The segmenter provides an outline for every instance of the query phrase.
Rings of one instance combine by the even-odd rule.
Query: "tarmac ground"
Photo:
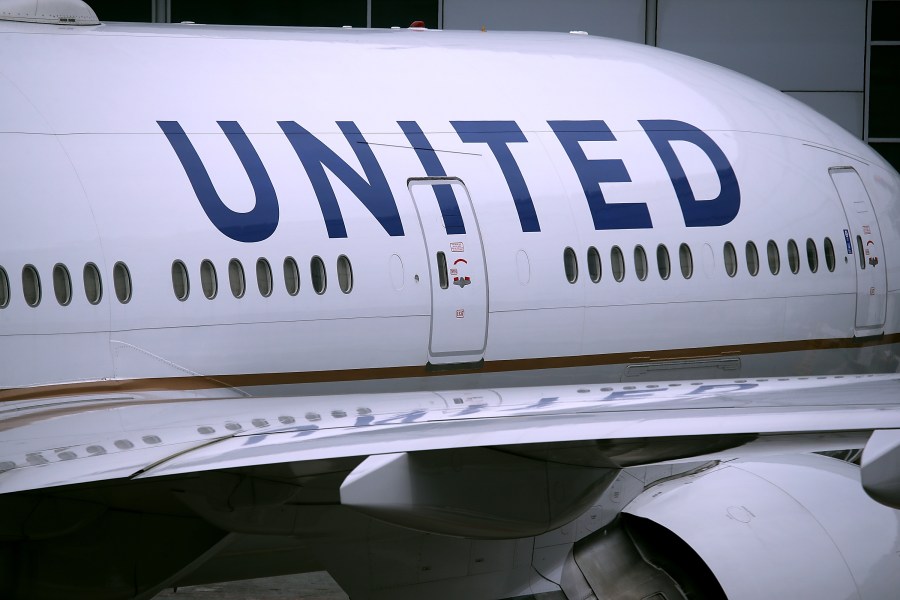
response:
[[[326,572],[314,572],[301,574],[222,583],[208,584],[184,587],[176,590],[166,590],[158,594],[154,599],[187,600],[349,600],[349,598]]]

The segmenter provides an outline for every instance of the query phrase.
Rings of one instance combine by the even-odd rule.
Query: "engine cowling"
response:
[[[618,526],[624,528],[644,559],[667,572],[686,593],[704,584],[704,578],[711,574],[729,600],[773,598],[862,599],[880,600],[897,597],[900,586],[900,512],[878,504],[867,496],[861,486],[858,466],[816,454],[756,460],[731,461],[701,472],[652,485],[627,506]],[[605,534],[599,532],[577,544],[573,558],[590,583],[590,564],[603,552]],[[604,590],[593,589],[596,596],[602,599]]]

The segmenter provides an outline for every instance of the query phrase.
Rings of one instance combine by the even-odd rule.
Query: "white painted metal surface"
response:
[[[431,332],[429,344],[429,363],[438,364],[475,362],[482,359],[487,342],[489,303],[488,279],[480,231],[471,198],[463,182],[457,179],[414,179],[409,182],[410,193],[414,200],[427,250],[431,291]],[[458,223],[455,216],[443,217],[436,193],[445,193],[451,192],[459,211]],[[454,220],[448,229],[447,218]]]
[[[0,6],[0,20],[4,20],[59,25],[73,25],[86,26],[98,25],[99,21],[93,10],[81,0],[5,0]]]
[[[832,169],[830,173],[842,202],[850,229],[850,247],[847,252],[857,265],[857,292],[856,327],[857,335],[877,335],[882,334],[886,308],[887,283],[881,230],[870,198],[856,171],[850,168],[847,169]]]
[[[332,185],[349,237],[329,239],[313,185],[277,122],[293,118],[363,177],[354,149],[334,124],[353,115],[384,175],[406,232],[417,228],[418,216],[405,185],[410,174],[427,175],[414,152],[390,146],[409,144],[395,121],[416,117],[449,172],[461,176],[478,202],[488,272],[493,280],[487,361],[851,337],[855,326],[845,307],[856,291],[854,267],[839,260],[834,272],[787,274],[750,276],[743,260],[743,244],[752,240],[763,253],[767,240],[814,240],[822,263],[826,236],[840,248],[842,210],[826,170],[854,159],[829,151],[836,146],[867,157],[873,168],[859,167],[868,183],[884,180],[875,208],[890,206],[898,185],[893,173],[848,134],[781,95],[722,70],[652,49],[582,36],[399,31],[306,32],[300,40],[293,31],[202,27],[105,26],[97,31],[36,30],[34,25],[9,23],[4,48],[29,59],[6,66],[3,123],[5,142],[21,147],[0,167],[16,201],[2,226],[6,240],[14,240],[4,261],[12,282],[12,303],[3,312],[3,352],[12,363],[2,376],[4,388],[89,379],[290,372],[425,364],[428,350],[422,334],[429,326],[428,256],[419,236],[387,236],[353,192],[338,182]],[[686,227],[666,168],[636,121],[664,116],[705,129],[732,162],[744,197],[736,221],[724,227]],[[218,125],[199,107],[209,105],[244,128],[279,197],[280,223],[270,238],[250,245],[227,239],[210,222],[156,120],[178,118],[227,207],[248,211],[255,196],[242,166]],[[597,231],[576,171],[546,120],[552,118],[605,120],[616,140],[582,142],[587,160],[622,160],[632,182],[598,184],[610,203],[646,203],[654,228]],[[542,232],[523,232],[505,175],[488,145],[461,142],[448,120],[514,120],[526,141],[506,144],[531,195]],[[25,305],[19,285],[21,265],[34,264],[45,279],[61,259],[77,274],[88,260],[102,267],[106,292],[101,307],[89,307],[81,296],[65,308],[48,296],[35,310]],[[389,56],[397,73],[475,63],[486,67],[465,74],[478,94],[453,99],[442,79],[421,91],[421,98],[390,98],[383,106],[393,117],[377,116],[383,101],[358,94],[357,87],[386,90],[373,75]],[[734,279],[719,270],[705,283],[679,275],[678,250],[682,243],[693,249],[700,273],[700,248],[708,243],[718,264],[725,241],[734,242],[741,259]],[[261,255],[277,266],[288,255],[301,263],[301,294],[289,297],[280,281],[268,299],[255,293],[252,267]],[[248,268],[250,293],[235,299],[224,285],[214,302],[204,299],[196,286],[200,261],[210,258],[224,284],[232,257]],[[330,270],[341,253],[353,261],[354,293],[337,295],[333,270],[327,294],[310,294],[308,259],[319,254]],[[684,164],[696,165],[688,176],[701,198],[715,197],[718,185],[707,158],[685,143]],[[115,58],[129,48],[184,66],[156,76],[141,73]],[[112,294],[111,268],[118,260],[130,265],[135,295],[125,306]],[[171,262],[177,258],[188,264],[195,287],[187,302],[179,302],[171,291]],[[638,243],[649,252],[651,277],[637,281],[630,256]],[[395,253],[415,284],[395,290],[386,267]],[[573,246],[581,269],[577,283],[568,285],[562,265],[563,248]],[[609,255],[615,245],[628,258],[623,282],[613,279]],[[54,84],[67,91],[65,103],[37,73],[44,64],[60,66]],[[596,247],[603,262],[600,282],[590,280],[585,256],[589,247]],[[655,254],[660,243],[668,249],[673,268],[667,281],[658,276]],[[584,89],[551,113],[568,81],[580,81]],[[528,254],[530,279],[524,290],[516,272],[519,250]],[[35,361],[15,350],[19,343],[34,344],[46,361]],[[70,227],[36,227],[51,210]],[[50,340],[48,333],[68,333],[78,352]],[[87,76],[77,64],[80,51],[90,54],[94,68]],[[516,73],[543,73],[541,86],[526,85]],[[884,231],[887,256],[899,245],[894,229]],[[666,328],[655,318],[658,302],[667,302]],[[48,235],[73,251],[62,257],[47,240]],[[187,110],[180,99],[188,93],[203,100]],[[886,331],[896,331],[898,316],[890,309]],[[168,249],[164,258],[144,251],[162,244]],[[304,89],[330,90],[327,98],[300,93]],[[897,266],[888,260],[889,281],[898,281]],[[59,134],[58,138],[22,135],[19,131]],[[272,89],[261,103],[251,89]],[[60,196],[74,199],[63,207],[51,202]],[[104,340],[110,328],[116,351]],[[95,110],[110,103],[122,110]]]
[[[697,475],[653,486],[628,506],[624,512],[656,521],[689,543],[712,569],[729,599],[762,599],[773,588],[786,597],[809,598],[876,599],[893,597],[900,583],[897,569],[874,570],[869,566],[882,561],[893,561],[900,550],[900,513],[873,503],[857,484],[859,475],[857,467],[818,455],[750,461],[735,461]],[[855,515],[853,528],[843,525],[849,512]]]
[[[185,517],[239,534],[311,537],[309,562],[324,561],[364,598],[442,598],[498,598],[552,590],[555,582],[533,575],[528,544],[502,547],[503,564],[483,577],[479,566],[384,577],[350,558],[388,539],[405,557],[421,540],[378,527],[338,503],[339,479],[373,454],[433,452],[441,465],[453,450],[501,446],[535,461],[577,460],[610,468],[668,461],[863,447],[871,430],[898,429],[896,373],[900,337],[900,176],[851,135],[788,97],[721,68],[655,49],[579,35],[121,25],[74,28],[3,21],[0,26],[0,179],[3,183],[0,254],[10,298],[0,315],[0,499],[16,505],[27,489],[66,502],[56,488],[73,483],[112,513],[104,532],[131,531],[114,525],[122,501],[132,516],[183,493]],[[847,217],[829,171],[850,164],[858,175],[880,224],[879,267],[884,274],[883,337],[859,341],[857,265],[842,254]],[[435,226],[434,199],[409,181],[455,176],[461,216],[477,245],[470,285],[452,286],[453,239]],[[458,338],[433,336],[438,292],[478,292],[475,327]],[[90,262],[103,276],[103,297],[88,303],[80,274]],[[22,272],[30,264],[41,277],[41,301],[29,307]],[[89,538],[68,537],[60,511],[51,548],[65,552]],[[434,541],[434,556],[464,556],[468,540]],[[117,298],[116,264],[127,265],[133,292],[127,302]],[[74,298],[58,303],[56,265],[66,265]],[[448,290],[432,277],[438,246],[448,255]],[[206,259],[217,269],[218,292],[204,293],[200,269]],[[175,261],[187,267],[188,297],[172,288]],[[728,243],[736,248],[737,271],[731,276],[724,263]],[[411,94],[399,79],[428,73]],[[441,372],[426,366],[441,360],[467,363]],[[781,270],[769,268],[768,242],[778,250]],[[261,258],[271,266],[273,293],[260,293],[268,277]],[[289,258],[298,264],[299,291],[293,292]],[[29,547],[38,543],[17,529],[8,535]],[[833,590],[840,596],[847,580],[836,569]],[[565,513],[583,500],[563,493]],[[647,255],[646,270],[637,268],[638,245]],[[459,254],[473,258],[468,237]],[[755,247],[760,269],[749,268]]]

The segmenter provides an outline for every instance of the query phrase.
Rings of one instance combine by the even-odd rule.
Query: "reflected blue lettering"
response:
[[[727,384],[711,384],[701,385],[686,395],[700,395],[707,394],[711,392],[724,393],[742,391],[756,388],[759,384],[745,383],[731,383]]]
[[[381,425],[395,423],[400,424],[411,423],[420,419],[426,415],[428,411],[418,409],[379,420],[372,423],[374,425]]]
[[[529,405],[511,408],[504,412],[516,412],[528,410],[535,410],[545,408],[554,404],[559,401],[559,397],[546,397],[538,399],[538,401]]]

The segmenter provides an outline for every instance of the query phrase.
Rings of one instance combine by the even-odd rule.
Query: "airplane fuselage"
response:
[[[436,388],[562,382],[885,371],[896,369],[900,291],[897,175],[880,158],[846,133],[794,101],[732,73],[673,54],[650,68],[638,47],[577,36],[536,35],[517,38],[436,32],[279,32],[181,26],[150,32],[139,26],[105,26],[91,31],[4,23],[4,44],[23,58],[2,68],[5,204],[3,230],[8,302],[0,312],[3,398],[110,388],[153,389],[303,384],[308,392]],[[122,68],[116,57],[127,41],[127,50],[155,60]],[[53,82],[33,76],[44,62],[59,65]],[[371,74],[394,63],[395,82]],[[77,68],[90,56],[91,71]]]
[[[325,569],[356,599],[608,598],[619,585],[643,597],[886,597],[896,588],[900,495],[895,466],[900,449],[900,175],[855,137],[786,95],[718,67],[652,48],[580,35],[99,24],[84,3],[0,0],[0,18],[62,23],[0,22],[0,557],[0,597],[134,598],[189,584]],[[860,466],[809,453],[864,449]]]

